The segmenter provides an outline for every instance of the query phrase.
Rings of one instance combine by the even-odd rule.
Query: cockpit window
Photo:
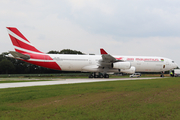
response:
[[[171,62],[174,63],[174,61]]]

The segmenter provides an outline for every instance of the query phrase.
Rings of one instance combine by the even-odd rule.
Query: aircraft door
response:
[[[169,61],[167,60],[166,61],[165,60],[163,64],[162,68],[163,66],[163,71],[167,71],[165,70],[168,69],[170,64],[169,65]]]

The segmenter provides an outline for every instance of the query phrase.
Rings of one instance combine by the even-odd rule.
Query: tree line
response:
[[[53,73],[59,73],[64,71],[62,71],[54,70],[42,67],[28,63],[20,60],[8,57],[5,56],[8,55],[8,52],[2,52],[4,53],[0,54],[0,74],[32,74],[36,73],[36,74]],[[64,49],[60,51],[56,51],[52,50],[47,53],[48,54],[85,54],[79,51],[68,49]]]

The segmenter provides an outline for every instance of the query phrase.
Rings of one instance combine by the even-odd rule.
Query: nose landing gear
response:
[[[164,77],[164,71],[162,71],[160,77]]]

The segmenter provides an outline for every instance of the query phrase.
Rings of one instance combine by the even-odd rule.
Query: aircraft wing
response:
[[[121,62],[119,61],[123,62],[123,60],[118,60],[109,54],[103,49],[100,49],[100,50],[102,57],[102,62],[107,63],[108,63]]]
[[[26,60],[30,59],[30,56],[25,54],[20,53],[15,51],[9,51],[9,52],[14,58],[18,58]]]

